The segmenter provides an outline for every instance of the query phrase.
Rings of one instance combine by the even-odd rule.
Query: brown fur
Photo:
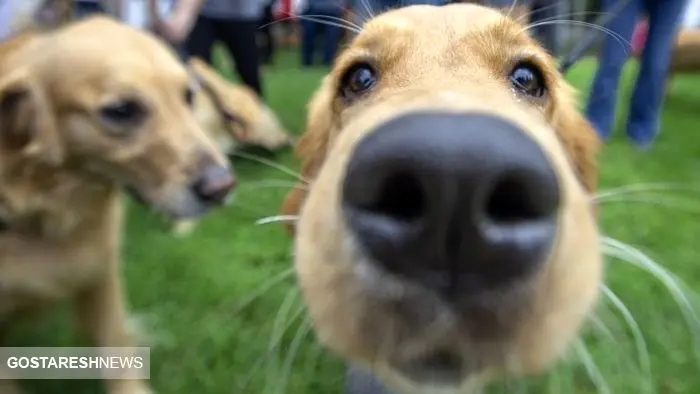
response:
[[[573,90],[556,69],[553,59],[513,20],[491,9],[469,4],[457,4],[440,7],[414,5],[385,13],[370,21],[337,60],[310,102],[307,128],[297,146],[303,181],[288,194],[281,211],[287,215],[299,215],[296,226],[288,228],[295,234],[295,266],[306,303],[321,342],[343,358],[373,370],[385,383],[400,393],[472,393],[493,379],[543,371],[564,352],[595,302],[601,278],[602,262],[592,197],[597,187],[597,153],[599,141],[591,126],[576,109]],[[481,322],[440,301],[430,289],[417,288],[407,281],[373,268],[344,223],[339,204],[345,166],[358,141],[380,123],[412,111],[431,109],[461,112],[481,111],[502,117],[520,126],[547,154],[558,177],[563,200],[560,207],[557,242],[539,273],[519,284],[534,291],[524,296],[514,289],[482,301],[492,306],[491,314],[523,313],[522,319],[511,323],[512,334],[485,344],[456,325],[455,320],[478,330]],[[481,367],[465,376],[461,386],[441,391],[434,387],[420,387],[396,371],[395,362],[443,348],[450,348]],[[549,93],[541,103],[521,99],[512,91],[507,78],[508,68],[524,57],[537,65],[546,79]],[[341,76],[353,63],[368,60],[374,63],[380,78],[371,93],[349,106],[338,94]],[[401,314],[392,306],[399,303],[409,311],[422,311],[433,318]],[[389,301],[376,294],[396,291]]]
[[[199,80],[201,85],[195,97],[194,109],[196,118],[201,126],[213,140],[223,154],[232,155],[241,145],[260,146],[272,151],[291,145],[292,139],[289,133],[283,126],[273,111],[248,87],[232,83],[224,78],[214,69],[199,58],[191,58],[188,62],[189,68]],[[196,229],[197,220],[177,221],[174,225],[174,231],[178,236],[187,235]]]
[[[200,128],[185,99],[190,81],[187,71],[170,50],[154,37],[103,17],[95,17],[70,25],[55,32],[23,36],[0,44],[0,213],[0,332],[22,314],[65,300],[75,303],[79,325],[97,347],[134,346],[134,340],[127,329],[127,309],[121,277],[122,187],[127,186],[153,207],[175,216],[201,215],[209,209],[192,194],[191,186],[205,168],[227,169],[226,161]],[[111,122],[104,115],[105,108],[129,101],[140,103],[144,111],[139,121],[127,124]],[[133,394],[150,392],[145,381],[107,381],[109,394]]]
[[[700,29],[694,28],[684,28],[679,31],[676,40],[676,44],[672,51],[671,62],[669,73],[671,77],[676,74],[687,73],[695,73],[700,71]]]

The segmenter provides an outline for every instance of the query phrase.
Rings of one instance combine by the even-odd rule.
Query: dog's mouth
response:
[[[467,376],[468,372],[465,367],[465,362],[463,357],[448,350],[441,350],[404,362],[398,363],[395,367],[398,372],[413,383],[425,387],[448,388],[455,388],[460,386]]]

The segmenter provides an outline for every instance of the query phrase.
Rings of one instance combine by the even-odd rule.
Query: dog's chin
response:
[[[480,394],[484,386],[483,376],[477,375],[471,376],[456,365],[451,365],[452,361],[435,359],[416,359],[408,364],[391,367],[391,372],[384,374],[383,379],[394,392],[401,394]],[[448,363],[443,365],[444,361]]]
[[[148,192],[143,192],[136,188],[127,186],[126,190],[131,197],[139,203],[165,215],[175,220],[190,219],[200,218],[218,205],[216,204],[203,200],[188,188],[183,188],[169,193],[163,198],[152,197]],[[231,193],[229,200],[233,198]]]

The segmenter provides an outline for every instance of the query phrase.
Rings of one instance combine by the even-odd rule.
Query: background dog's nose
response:
[[[358,143],[348,166],[342,194],[343,210],[347,222],[360,244],[373,260],[395,274],[410,278],[452,296],[467,295],[501,286],[533,272],[546,257],[556,232],[559,197],[558,178],[540,146],[516,126],[500,118],[483,114],[426,113],[404,115],[380,126]]]
[[[216,164],[209,164],[204,169],[201,174],[199,179],[193,184],[193,190],[198,197],[203,201],[214,204],[223,204],[229,194],[236,187],[236,181],[234,173],[230,168]]]

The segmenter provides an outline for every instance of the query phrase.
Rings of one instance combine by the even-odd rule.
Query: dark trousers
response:
[[[665,91],[665,84],[675,38],[686,0],[631,0],[618,15],[614,17],[607,27],[627,42],[631,39],[635,24],[644,13],[648,14],[649,22],[649,31],[645,47],[641,55],[639,71],[630,102],[627,124],[627,134],[632,141],[642,146],[648,146],[656,136],[660,126],[660,113]],[[599,56],[598,70],[593,81],[586,111],[589,119],[601,137],[605,139],[611,135],[614,127],[619,82],[623,66],[628,57],[629,46],[621,44],[612,34],[602,34],[603,41]],[[602,0],[603,12],[608,11],[618,0]]]
[[[102,5],[98,2],[93,2],[75,1],[74,6],[74,10],[76,18],[83,18],[94,14],[103,13],[104,11]]]
[[[316,22],[306,19],[302,19],[300,23],[302,32],[302,41],[301,45],[302,65],[309,66],[313,64],[317,38],[321,32],[324,41],[322,55],[322,60],[324,65],[331,65],[335,57],[338,47],[341,34],[341,28],[337,26],[333,26]],[[331,20],[323,17],[329,17],[342,18],[342,10],[338,9],[334,10],[320,9],[309,7],[302,15],[315,16],[320,20]]]
[[[274,37],[272,31],[272,26],[274,22],[273,7],[271,3],[270,5],[265,6],[263,16],[259,24],[258,31],[260,50],[260,56],[264,64],[272,64],[275,47]]]
[[[195,24],[192,31],[187,39],[185,47],[188,55],[198,57],[212,65],[212,49],[215,42],[220,40],[227,47],[235,63],[236,69],[243,83],[250,87],[261,97],[263,96],[261,81],[259,52],[256,40],[257,29],[259,20],[223,20],[205,17],[200,15]]]

